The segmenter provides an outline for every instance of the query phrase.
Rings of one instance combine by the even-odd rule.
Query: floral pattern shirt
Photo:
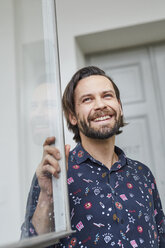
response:
[[[119,158],[118,162],[113,164],[110,170],[103,164],[96,160],[87,153],[79,143],[74,150],[70,152],[69,161],[68,178],[67,180],[69,192],[70,208],[70,214],[72,229],[77,232],[68,237],[61,239],[59,244],[55,247],[72,248],[106,248],[110,247],[133,248],[139,247],[142,248],[165,248],[165,220],[160,199],[155,180],[149,168],[140,162],[132,160],[126,157],[123,151],[115,146],[115,151]],[[35,229],[30,222],[36,207],[39,194],[39,187],[36,177],[34,183],[31,189],[27,206],[26,219],[22,227],[22,236],[31,236],[36,235]]]

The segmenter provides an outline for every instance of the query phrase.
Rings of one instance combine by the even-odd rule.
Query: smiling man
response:
[[[90,154],[95,158],[110,168],[112,164],[112,160],[117,159],[117,156],[114,151],[115,134],[119,132],[119,128],[123,125],[123,116],[120,99],[119,91],[115,91],[112,81],[109,78],[102,75],[91,75],[88,77],[86,77],[79,80],[74,92],[74,97],[73,102],[74,109],[69,110],[68,108],[67,99],[65,103],[65,99],[69,98],[71,96],[67,96],[67,88],[64,94],[63,100],[63,104],[66,117],[68,121],[68,125],[73,131],[75,127],[80,137],[74,137],[77,142],[81,142],[83,148]]]
[[[113,80],[106,75],[104,71],[96,67],[91,66],[83,68],[75,73],[65,90],[63,97],[63,107],[69,130],[73,131],[74,135],[74,139],[78,144],[71,152],[66,144],[66,156],[68,163],[68,183],[72,229],[78,231],[71,236],[61,240],[57,247],[70,248],[74,247],[85,248],[99,247],[100,248],[113,247],[132,248],[141,247],[150,248],[165,247],[165,226],[164,215],[161,204],[154,177],[148,167],[141,163],[127,158],[123,151],[119,148],[115,146],[115,136],[121,132],[120,128],[124,126],[123,114],[119,91]],[[36,235],[52,231],[53,219],[49,217],[52,212],[52,194],[51,179],[50,175],[57,177],[60,170],[58,162],[60,158],[58,149],[50,145],[56,140],[53,136],[45,140],[44,147],[43,158],[37,169],[34,179],[34,184],[30,192],[25,222],[22,227],[22,236],[25,237]]]
[[[83,136],[83,141],[86,137],[94,139],[106,139],[113,136],[118,130],[120,126],[120,121],[122,113],[120,103],[116,96],[112,83],[110,83],[109,79],[100,75],[93,75],[89,77],[81,80],[80,80],[78,85],[75,90],[75,114],[70,114],[70,122],[74,125],[78,125],[79,130]]]

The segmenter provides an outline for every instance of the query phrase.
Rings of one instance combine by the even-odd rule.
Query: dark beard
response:
[[[94,139],[107,139],[115,135],[119,130],[121,126],[121,118],[120,116],[118,122],[115,118],[115,124],[113,128],[112,128],[105,126],[102,127],[98,130],[93,129],[95,128],[90,127],[90,125],[88,126],[85,120],[80,120],[80,124],[78,126],[80,131],[87,137]]]

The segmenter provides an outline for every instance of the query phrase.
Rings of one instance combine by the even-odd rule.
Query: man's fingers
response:
[[[55,168],[49,164],[47,164],[43,166],[43,174],[47,176],[49,179],[51,176],[52,175],[57,178],[59,177],[58,173],[59,175],[59,171]]]
[[[46,145],[44,147],[44,155],[45,157],[47,153],[48,154],[52,155],[55,159],[59,160],[61,158],[59,150],[55,147],[54,146]]]
[[[68,171],[68,161],[70,149],[70,145],[66,144],[68,145],[65,145],[65,153],[66,163],[66,167]]]
[[[43,145],[44,148],[42,149],[44,150],[43,154],[43,158],[42,163],[44,167],[44,170],[46,170],[46,168],[50,168],[48,169],[52,171],[48,171],[48,172],[57,177],[57,175],[60,171],[60,168],[57,160],[60,160],[61,156],[59,150],[54,146],[50,146],[55,143],[55,137],[48,137],[45,141]],[[70,149],[70,145],[65,145],[65,149],[66,167],[68,171],[68,161]],[[53,168],[51,168],[47,165],[49,165]]]
[[[48,154],[44,157],[43,163],[43,167],[44,166],[48,164],[53,167],[54,167],[54,170],[55,168],[57,172],[60,172],[60,167],[57,160],[52,156]]]
[[[55,137],[53,135],[52,137],[48,137],[45,141],[43,145],[43,146],[50,145],[55,143]]]

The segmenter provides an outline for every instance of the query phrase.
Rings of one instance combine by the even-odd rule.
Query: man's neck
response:
[[[114,150],[115,144],[115,136],[112,137],[108,139],[103,140],[97,139],[99,140],[95,139],[89,138],[81,134],[81,142],[84,149],[95,159],[99,161],[105,165],[106,167],[110,169],[113,164],[118,161],[118,157]]]

